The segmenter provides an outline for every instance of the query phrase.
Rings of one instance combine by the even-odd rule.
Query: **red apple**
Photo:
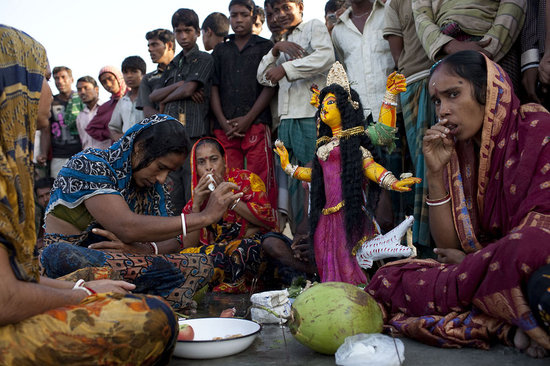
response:
[[[192,327],[190,325],[186,324],[180,324],[179,327],[179,333],[177,339],[179,341],[186,341],[193,340],[194,338],[194,331]]]

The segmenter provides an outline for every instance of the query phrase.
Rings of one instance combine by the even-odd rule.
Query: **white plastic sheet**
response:
[[[346,366],[362,366],[366,365],[387,366],[400,366],[404,361],[404,343],[399,339],[392,339],[392,337],[378,333],[368,334],[361,333],[353,336],[347,337],[342,345],[340,346],[335,354],[335,360],[337,365]]]

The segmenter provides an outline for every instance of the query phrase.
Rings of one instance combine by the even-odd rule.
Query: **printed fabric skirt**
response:
[[[57,308],[13,324],[0,326],[0,364],[7,365],[163,365],[168,363],[174,348],[178,332],[177,318],[168,303],[161,298],[149,295],[106,293],[87,296],[79,304]],[[96,279],[117,278],[118,274],[110,268],[94,268],[79,271],[63,279],[69,280],[84,279],[88,281]]]
[[[55,234],[49,234],[45,240],[46,247],[41,253],[40,262],[43,275],[52,278],[57,278],[87,267],[109,267],[119,274],[120,278],[136,285],[135,293],[155,295],[162,297],[177,311],[187,310],[196,306],[193,297],[196,291],[208,284],[214,273],[214,268],[210,256],[203,254],[192,254],[188,253],[174,254],[136,254],[100,251],[64,242],[62,237]]]
[[[263,261],[261,247],[261,242],[262,234],[258,233],[250,238],[237,239],[223,242],[184,249],[181,253],[189,255],[193,254],[197,255],[199,254],[208,255],[211,259],[214,266],[214,275],[211,280],[210,286],[214,292],[237,293],[246,293],[250,291],[251,283],[253,279],[258,277],[261,271]]]

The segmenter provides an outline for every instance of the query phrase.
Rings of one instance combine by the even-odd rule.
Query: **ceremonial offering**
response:
[[[194,332],[194,338],[191,340],[178,340],[174,351],[174,355],[181,358],[198,359],[209,359],[229,356],[243,351],[249,347],[255,340],[261,328],[259,324],[249,320],[232,318],[199,318],[197,319],[183,319],[179,321],[180,327],[185,324],[191,326]]]

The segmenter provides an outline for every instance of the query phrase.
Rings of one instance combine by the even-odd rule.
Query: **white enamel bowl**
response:
[[[178,324],[188,324],[194,329],[194,339],[190,341],[178,341],[173,354],[178,357],[193,359],[209,359],[223,357],[239,353],[248,348],[254,341],[261,329],[261,327],[258,323],[244,319],[230,318],[200,318],[196,319],[181,319]],[[213,340],[220,337],[223,339]],[[236,337],[228,338],[232,336]]]

